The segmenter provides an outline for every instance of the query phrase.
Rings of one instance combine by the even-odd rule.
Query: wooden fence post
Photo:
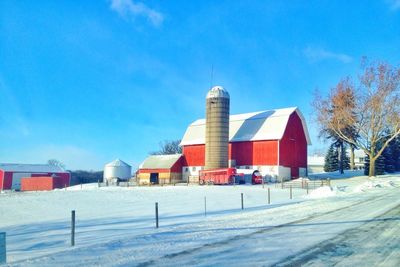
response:
[[[270,188],[268,188],[268,204],[270,204]]]
[[[243,193],[241,193],[241,207],[242,211],[244,208],[243,195]]]
[[[156,224],[156,228],[159,228],[159,222],[158,207],[158,202],[156,202],[155,205],[155,212]]]
[[[208,215],[207,214],[207,210],[206,197],[204,197],[204,216]]]
[[[71,246],[74,246],[75,244],[75,210],[72,210],[71,213]]]

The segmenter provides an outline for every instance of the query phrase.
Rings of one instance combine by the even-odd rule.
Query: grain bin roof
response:
[[[55,166],[46,164],[27,164],[7,163],[0,163],[0,170],[6,171],[9,172],[16,172],[37,173],[50,173],[65,172],[65,170],[59,166]]]
[[[139,169],[169,169],[180,159],[182,155],[180,154],[172,154],[170,155],[153,155],[148,157],[139,167]]]
[[[311,143],[305,120],[299,109],[295,107],[271,110],[249,113],[234,115],[230,115],[229,132],[229,141],[232,142],[248,141],[267,140],[279,140],[283,137],[290,115],[296,112],[301,120],[307,142],[310,146]],[[193,122],[187,129],[181,141],[180,145],[186,145],[205,144],[205,119],[201,119]]]
[[[107,167],[119,167],[123,166],[127,167],[131,167],[130,165],[123,161],[119,159],[117,159],[105,165]]]

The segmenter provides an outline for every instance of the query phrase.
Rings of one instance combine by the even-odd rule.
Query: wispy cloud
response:
[[[400,10],[400,0],[386,0],[387,4],[389,5],[390,9],[396,11],[396,10]]]
[[[312,62],[316,62],[326,60],[334,60],[339,61],[343,63],[349,63],[353,61],[352,57],[346,54],[341,53],[337,53],[318,47],[313,47],[309,46],[303,50],[304,55]]]
[[[111,0],[110,8],[116,12],[122,17],[127,18],[134,19],[139,16],[146,17],[153,25],[157,27],[161,25],[164,19],[163,14],[155,10],[150,8],[141,2],[137,2],[132,0]]]
[[[0,76],[0,96],[1,94],[0,103],[1,106],[0,111],[0,136],[12,134],[13,135],[17,134],[21,134],[24,136],[30,136],[30,130],[26,121],[20,109],[20,106],[16,98],[10,89],[6,85],[1,75]]]

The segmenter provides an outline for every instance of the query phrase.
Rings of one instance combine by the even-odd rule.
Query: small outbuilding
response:
[[[21,191],[47,191],[52,190],[58,188],[63,188],[67,186],[63,183],[63,179],[60,177],[54,176],[41,176],[39,177],[25,177],[21,179]]]
[[[169,155],[153,155],[148,157],[139,167],[137,175],[137,180],[138,184],[173,184],[182,181],[182,170],[183,158],[181,154],[173,154]]]
[[[58,180],[61,187],[66,187],[70,185],[70,173],[59,166],[55,166],[46,164],[18,164],[0,163],[0,190],[21,190],[21,186],[22,178],[26,179],[27,183],[31,185],[37,183],[41,184],[43,181],[39,179],[45,179],[52,178]],[[28,179],[33,179],[29,182]]]

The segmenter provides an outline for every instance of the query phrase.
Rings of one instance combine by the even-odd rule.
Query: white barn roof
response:
[[[139,169],[168,169],[170,168],[181,158],[182,154],[171,154],[169,155],[153,155],[148,157],[139,167]]]
[[[59,166],[55,166],[46,164],[25,164],[5,163],[0,163],[0,170],[6,171],[9,172],[16,172],[37,173],[54,173],[65,172],[65,170]]]
[[[290,115],[295,112],[297,113],[301,120],[308,146],[312,144],[309,135],[305,120],[299,109],[295,107],[288,108],[271,110],[234,115],[230,115],[229,134],[229,141],[232,142],[248,141],[267,140],[279,140],[283,137]],[[180,144],[181,146],[188,145],[205,144],[205,119],[199,119],[190,124],[185,133]]]

